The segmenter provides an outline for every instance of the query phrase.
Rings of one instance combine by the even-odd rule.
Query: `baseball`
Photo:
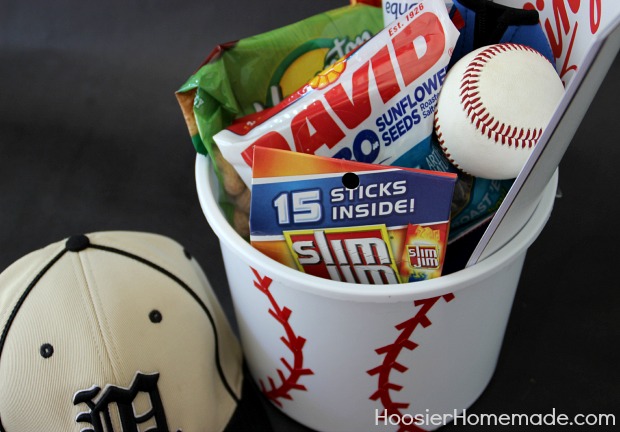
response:
[[[447,157],[457,168],[473,176],[490,179],[509,179],[517,177],[551,117],[564,91],[563,85],[553,65],[537,51],[524,45],[506,43],[486,46],[472,52],[460,59],[449,71],[440,92],[435,113],[435,130],[440,146]]]

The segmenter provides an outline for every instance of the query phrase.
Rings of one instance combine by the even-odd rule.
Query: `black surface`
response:
[[[204,1],[145,1],[101,2],[1,0],[0,9],[0,270],[31,251],[74,234],[108,230],[136,230],[160,233],[181,242],[202,264],[232,320],[232,307],[217,241],[200,210],[194,183],[194,151],[173,94],[216,44],[265,31],[344,4],[346,0],[292,2],[287,0],[210,2]],[[619,65],[617,58],[560,166],[560,186],[563,197],[557,200],[549,223],[529,251],[494,379],[468,413],[557,413],[611,413],[620,424],[620,306],[620,293],[614,272],[618,271],[618,162],[620,158],[618,125]],[[229,431],[307,431],[269,406],[252,383],[247,383],[243,401]],[[494,430],[450,425],[442,430]],[[566,426],[562,430],[585,430]]]

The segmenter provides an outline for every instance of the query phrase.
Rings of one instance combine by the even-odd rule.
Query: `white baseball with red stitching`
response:
[[[439,96],[435,113],[435,130],[440,146],[448,158],[456,167],[473,176],[491,179],[511,179],[517,176],[549,121],[564,91],[564,87],[553,65],[537,51],[524,45],[506,43],[487,46],[473,51],[458,61],[448,73]]]

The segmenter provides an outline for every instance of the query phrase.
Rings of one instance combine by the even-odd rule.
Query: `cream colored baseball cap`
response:
[[[44,431],[51,432],[99,432],[151,430],[176,432],[221,431],[226,427],[239,401],[243,376],[241,348],[202,269],[179,244],[164,236],[134,232],[101,232],[74,236],[31,253],[14,263],[0,275],[0,432]]]

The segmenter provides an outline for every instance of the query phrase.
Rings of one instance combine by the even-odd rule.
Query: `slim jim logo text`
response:
[[[365,226],[367,227],[296,231],[284,233],[285,237],[299,269],[309,274],[333,280],[353,283],[374,284],[395,284],[400,282],[391,251],[389,240],[385,226]]]
[[[339,68],[342,72],[338,79],[323,89],[311,90],[307,85],[261,119],[252,123],[252,129],[268,121],[295,102],[299,102],[291,113],[292,118],[280,118],[286,125],[278,128],[274,127],[251,142],[242,155],[245,162],[252,167],[254,146],[262,146],[370,163],[381,163],[388,158],[381,154],[382,150],[421,121],[420,104],[433,95],[443,80],[445,72],[440,65],[446,46],[446,36],[439,17],[431,12],[425,13],[422,3],[413,16],[407,15],[387,32],[390,37],[388,43],[377,46],[383,38],[373,38],[357,52],[371,50],[367,61],[356,67],[349,56]],[[389,109],[407,110],[399,115],[414,119],[393,132],[389,141],[384,140],[375,132],[373,114],[377,117]],[[423,76],[434,83],[435,89],[414,93],[412,84]],[[231,132],[239,133],[243,128],[230,127]]]
[[[415,269],[436,269],[440,266],[438,252],[436,246],[422,245],[408,245],[407,250],[411,266]]]

